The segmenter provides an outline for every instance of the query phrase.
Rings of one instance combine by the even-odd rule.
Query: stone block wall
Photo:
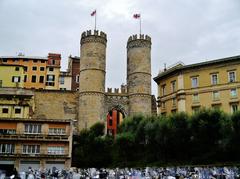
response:
[[[77,116],[78,112],[77,110],[78,104],[78,94],[77,92],[65,91],[35,91],[34,99],[35,103],[35,108],[33,116],[33,118],[54,119],[68,119],[77,120]]]

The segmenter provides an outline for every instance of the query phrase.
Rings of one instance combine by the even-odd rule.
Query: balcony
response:
[[[19,140],[23,140],[27,141],[25,140],[34,141],[59,141],[64,142],[62,141],[69,142],[68,137],[69,139],[69,135],[57,135],[41,134],[29,134],[17,133],[15,134],[1,134],[0,136],[0,140],[9,140],[7,141],[12,140],[10,141]]]
[[[20,158],[18,157],[23,158],[49,158],[56,159],[54,158],[60,159],[64,159],[68,158],[69,154],[67,153],[68,151],[64,152],[66,153],[60,154],[48,154],[46,150],[41,150],[41,153],[35,154],[37,153],[32,153],[26,154],[22,153],[22,150],[17,150],[13,153],[0,153],[0,157],[3,158]]]

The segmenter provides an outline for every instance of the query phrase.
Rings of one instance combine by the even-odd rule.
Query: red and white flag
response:
[[[91,14],[91,16],[95,16],[96,14],[96,10],[94,10]]]
[[[137,19],[140,18],[140,14],[135,14],[134,13],[133,18]]]

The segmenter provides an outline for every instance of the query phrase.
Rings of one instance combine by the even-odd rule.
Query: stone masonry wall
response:
[[[35,101],[35,108],[33,116],[33,118],[56,119],[71,119],[76,120],[77,118],[78,94],[77,92],[63,91],[47,91],[43,90],[45,91],[35,91],[34,99]]]

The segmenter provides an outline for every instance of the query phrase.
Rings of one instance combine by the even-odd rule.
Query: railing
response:
[[[32,158],[67,158],[69,155],[66,150],[64,153],[60,154],[57,152],[55,154],[53,153],[48,153],[48,151],[46,150],[40,150],[40,153],[27,153],[27,154],[22,152],[22,150],[15,150],[15,152],[4,153],[0,153],[0,157],[11,157],[15,158],[16,157],[20,157],[25,158],[23,157]]]
[[[29,134],[17,133],[15,134],[1,134],[0,137],[1,140],[32,140],[49,141],[68,141],[69,135],[57,135],[41,134]]]

